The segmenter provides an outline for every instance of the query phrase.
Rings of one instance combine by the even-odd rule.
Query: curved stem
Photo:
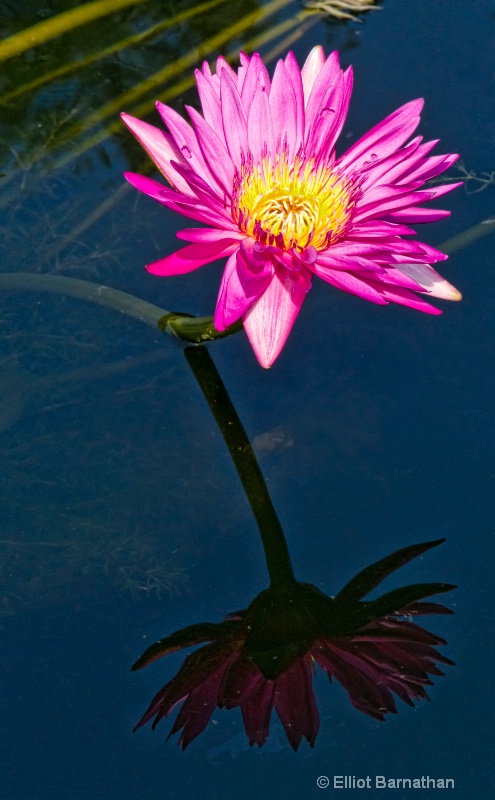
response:
[[[193,317],[182,314],[168,313],[157,321],[158,328],[164,333],[170,334],[184,341],[199,344],[209,341],[227,337],[243,329],[242,320],[237,321],[223,331],[217,331],[213,323],[213,317]]]
[[[259,527],[271,582],[275,584],[295,580],[285,538],[251,445],[212,360],[205,348],[186,348],[186,357],[215,418],[229,450]],[[83,280],[62,276],[21,273],[0,273],[0,289],[15,291],[23,290],[44,291],[75,297],[113,309],[185,341],[199,343],[230,335],[242,329],[242,322],[237,322],[221,333],[215,330],[212,317],[195,318],[170,312],[122,291]]]
[[[23,273],[0,273],[0,289],[15,291],[44,291],[78,298],[110,308],[138,320],[187,342],[200,343],[232,335],[242,329],[242,322],[235,323],[222,332],[216,331],[213,325],[213,317],[194,318],[186,314],[173,313],[128,293],[103,285],[80,279],[54,275]]]
[[[217,370],[206,348],[188,348],[184,351],[186,358],[201,389],[226,443],[260,530],[271,586],[286,585],[295,581],[286,540],[250,442]]]

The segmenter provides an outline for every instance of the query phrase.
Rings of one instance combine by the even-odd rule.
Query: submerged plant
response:
[[[436,142],[423,143],[421,137],[410,139],[419,122],[423,100],[410,101],[379,123],[337,159],[335,147],[346,118],[352,90],[352,69],[342,72],[335,51],[326,59],[321,46],[313,49],[301,71],[292,52],[277,64],[272,80],[260,56],[241,54],[241,67],[235,72],[221,56],[213,74],[206,63],[196,76],[203,114],[188,106],[190,125],[168,105],[156,104],[168,132],[123,113],[123,119],[173,188],[141,175],[127,172],[127,181],[165,206],[208,227],[182,229],[176,236],[190,243],[182,249],[146,267],[156,275],[181,275],[223,257],[227,257],[214,317],[215,328],[222,332],[241,319],[260,364],[268,369],[280,353],[315,274],[337,288],[382,305],[393,302],[433,314],[442,313],[422,299],[424,295],[458,301],[462,295],[430,266],[448,257],[428,244],[406,237],[416,233],[408,224],[444,219],[449,211],[423,208],[422,204],[442,195],[460,184],[420,189],[426,181],[447,169],[458,157],[452,154],[427,157]]]
[[[309,10],[327,14],[338,19],[356,19],[360,13],[370,10],[376,10],[378,6],[374,5],[375,0],[309,0],[305,3],[305,7]]]

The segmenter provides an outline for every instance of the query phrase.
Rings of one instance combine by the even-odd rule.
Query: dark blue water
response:
[[[493,236],[454,252],[442,271],[465,295],[461,304],[445,304],[443,317],[429,317],[397,306],[375,307],[315,281],[284,351],[270,372],[261,371],[243,333],[212,345],[210,351],[250,438],[258,443],[259,460],[288,541],[297,577],[332,595],[361,568],[401,546],[446,536],[446,543],[409,566],[388,585],[440,580],[460,585],[450,601],[456,616],[435,618],[428,626],[449,640],[446,653],[458,664],[431,688],[431,700],[379,724],[352,709],[343,690],[318,676],[315,682],[322,722],[315,748],[292,753],[276,723],[269,747],[245,748],[240,713],[220,711],[186,753],[166,739],[169,723],[130,733],[155,691],[171,678],[183,660],[177,655],[132,675],[129,666],[155,639],[192,622],[221,620],[226,613],[245,606],[268,583],[259,536],[230,457],[177,342],[117,312],[53,294],[19,291],[0,294],[1,454],[0,608],[2,685],[0,800],[57,800],[177,798],[298,798],[326,794],[315,785],[320,774],[452,777],[454,798],[489,798],[493,790],[493,667],[494,395]],[[124,168],[141,169],[144,158],[127,135],[112,133],[76,157],[69,156],[77,135],[69,127],[259,6],[252,2],[217,9],[0,105],[2,272],[54,273],[105,283],[170,309],[205,315],[213,311],[222,265],[208,266],[188,276],[161,280],[144,273],[143,265],[175,249],[180,219],[130,190],[116,196]],[[340,49],[342,63],[355,65],[355,90],[340,150],[405,101],[422,95],[426,103],[420,134],[441,140],[439,152],[460,152],[466,168],[480,174],[494,171],[495,13],[490,2],[391,0],[354,23],[317,22],[291,44],[301,64],[313,44]],[[1,88],[6,94],[36,76],[138,32],[194,4],[141,4],[6,62]],[[425,240],[436,245],[494,215],[495,187],[471,181],[443,201],[453,216],[422,231]],[[65,6],[1,3],[0,21],[5,36],[62,11]],[[274,16],[226,39],[222,52],[238,47],[301,10],[294,2]],[[436,796],[438,791],[349,790],[345,796]],[[170,101],[177,109],[195,98],[186,88]],[[110,198],[116,200],[93,221],[88,215]],[[266,55],[280,38],[260,48]]]

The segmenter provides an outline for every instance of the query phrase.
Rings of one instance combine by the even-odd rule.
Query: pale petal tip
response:
[[[441,299],[453,301],[458,301],[462,300],[462,295],[460,291],[446,280],[442,278],[442,280],[434,282],[426,288],[432,297],[433,296]]]
[[[255,350],[255,354],[260,365],[260,366],[266,370],[270,369],[276,359],[274,358],[270,360],[266,360],[261,354],[257,354]]]
[[[263,328],[261,328],[256,317],[250,317],[250,309],[243,317],[244,328],[255,355],[261,367],[267,370],[270,368],[278,357],[286,341],[287,335],[274,339],[265,335]]]
[[[454,301],[458,301],[462,300],[462,295],[460,291],[456,289],[457,288],[450,284],[446,283],[449,289],[449,293],[448,296],[444,294],[445,299],[448,299]]]
[[[323,45],[315,45],[310,52],[307,58],[307,60],[313,59],[318,60],[324,64],[325,59],[325,55]]]
[[[243,316],[243,325],[251,345],[260,364],[265,369],[269,369],[281,353],[306,294],[308,288],[295,285],[289,275],[280,278],[277,274],[265,291],[247,311]]]

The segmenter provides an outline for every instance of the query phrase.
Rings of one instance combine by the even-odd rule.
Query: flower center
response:
[[[263,244],[275,245],[285,250],[293,248],[302,251],[310,244],[317,249],[324,249],[344,236],[348,228],[355,202],[355,188],[350,180],[342,177],[327,167],[315,167],[314,160],[303,161],[296,158],[295,164],[289,165],[282,154],[274,163],[267,156],[258,164],[248,163],[244,165],[234,184],[232,213],[240,229]]]

